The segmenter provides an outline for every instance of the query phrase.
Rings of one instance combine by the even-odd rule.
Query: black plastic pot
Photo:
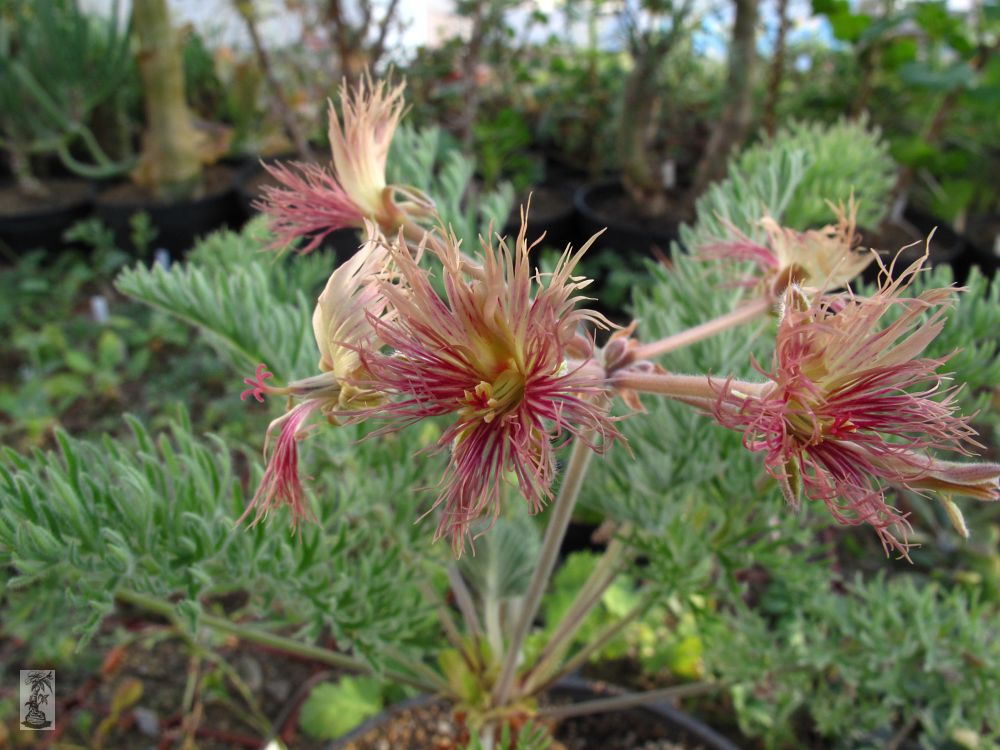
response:
[[[622,218],[605,207],[626,199],[626,194],[619,180],[604,180],[583,185],[575,193],[575,204],[579,217],[578,221],[580,234],[587,238],[603,229],[607,229],[592,247],[594,251],[614,252],[624,259],[649,258],[658,253],[669,255],[671,251],[671,243],[678,239],[678,224],[666,219],[655,221],[642,222]]]
[[[892,246],[876,246],[882,253],[883,262],[887,267],[904,244],[917,243],[905,251],[895,263],[894,272],[896,276],[904,270],[924,252],[926,239],[933,229],[934,233],[930,243],[929,267],[947,265],[951,267],[956,281],[961,282],[967,277],[970,265],[967,241],[945,221],[917,208],[909,207],[903,213],[904,225],[897,225],[897,234],[906,235],[905,240],[898,241]],[[879,273],[878,265],[873,263],[861,274],[865,281],[875,283]],[[876,242],[879,234],[861,229],[862,245],[866,247]],[[892,223],[888,219],[883,225],[883,230]],[[910,227],[916,230],[916,235],[911,232]]]
[[[12,215],[0,215],[0,242],[17,252],[21,252],[36,248],[57,249],[63,245],[62,235],[73,224],[88,217],[92,211],[94,190],[91,184],[85,196],[67,205],[55,207],[47,207]]]
[[[644,719],[661,724],[668,735],[674,740],[700,746],[706,750],[740,750],[738,746],[696,719],[666,703],[651,703],[627,711],[639,713]],[[334,742],[327,750],[345,750],[351,742],[356,741],[372,730],[388,725],[396,715],[409,709],[419,708],[433,703],[436,699],[430,696],[420,696],[392,707],[366,722],[349,734]],[[607,697],[623,693],[622,689],[603,683],[598,683],[574,677],[569,677],[559,682],[551,691],[552,695],[569,698],[575,702]]]
[[[1000,214],[989,214],[973,217],[969,220],[967,228],[967,235],[969,239],[969,248],[970,262],[991,278],[995,276],[1000,265]]]
[[[173,203],[149,202],[134,198],[120,199],[112,194],[109,189],[98,194],[95,201],[95,213],[113,231],[117,245],[126,251],[135,252],[131,223],[133,215],[142,212],[147,213],[156,232],[152,247],[165,249],[175,256],[181,256],[193,247],[197,239],[217,230],[225,228],[239,228],[243,222],[236,200],[234,185],[235,169],[225,185],[209,191],[202,197]]]
[[[531,189],[531,205],[528,217],[527,241],[533,242],[544,234],[543,246],[562,250],[569,244],[578,245],[576,213],[573,201],[573,190],[567,187],[543,185]],[[515,237],[520,229],[520,205],[515,205],[502,232],[509,237]]]
[[[236,198],[239,209],[245,221],[252,219],[258,213],[253,204],[260,196],[257,186],[256,180],[264,171],[261,160],[250,159],[237,171],[235,183]],[[269,158],[262,160],[268,163],[294,158],[293,156]]]

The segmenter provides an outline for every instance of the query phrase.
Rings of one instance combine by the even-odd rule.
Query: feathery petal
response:
[[[997,485],[1000,467],[989,464],[958,464],[938,459],[928,451],[937,450],[969,455],[978,444],[966,419],[956,414],[955,388],[944,387],[945,377],[936,371],[945,360],[921,356],[942,327],[944,312],[952,301],[952,290],[934,289],[908,299],[900,295],[923,265],[921,258],[894,281],[887,281],[873,298],[819,297],[803,310],[795,289],[788,289],[771,371],[763,372],[773,384],[760,395],[737,394],[728,384],[721,387],[715,415],[723,425],[743,431],[746,448],[764,453],[767,472],[783,483],[799,479],[808,498],[823,501],[839,522],[852,525],[866,523],[876,529],[885,546],[906,554],[907,519],[885,501],[885,486],[896,485],[919,491],[935,490],[987,499],[1000,497]]]
[[[425,248],[442,266],[444,295],[440,295],[401,239],[388,247],[399,280],[384,279],[379,283],[392,315],[368,317],[381,343],[393,349],[392,355],[370,346],[360,350],[361,362],[370,375],[363,385],[396,398],[366,414],[389,420],[380,432],[395,430],[429,416],[453,415],[456,419],[443,433],[435,449],[449,450],[451,459],[435,505],[444,507],[436,538],[449,534],[456,554],[461,554],[473,521],[485,514],[499,515],[501,479],[510,472],[533,511],[539,511],[551,496],[555,450],[571,436],[584,440],[595,450],[601,450],[618,434],[603,407],[603,380],[581,366],[567,369],[566,352],[577,347],[577,327],[582,323],[607,324],[599,313],[575,307],[588,280],[571,275],[588,243],[575,253],[567,249],[550,275],[532,273],[527,238],[525,221],[512,247],[504,240],[482,243],[481,267],[474,278],[466,278],[456,239],[433,243]]]

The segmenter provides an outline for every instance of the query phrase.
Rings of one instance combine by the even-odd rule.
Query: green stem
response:
[[[639,346],[631,352],[633,360],[650,359],[687,346],[710,337],[735,326],[749,322],[769,312],[772,307],[772,301],[766,297],[760,297],[726,314],[676,334]]]
[[[367,664],[351,656],[320,647],[304,644],[292,639],[234,623],[226,619],[203,613],[199,618],[200,623],[220,632],[227,633],[247,642],[254,643],[352,672],[380,676],[392,681],[432,692],[437,690],[438,686],[416,677],[392,670],[383,670],[378,674]],[[176,615],[174,605],[167,601],[128,590],[120,590],[115,594],[119,600],[165,617],[173,622]]]
[[[624,551],[625,545],[620,536],[616,536],[608,546],[586,581],[577,593],[572,603],[553,634],[549,639],[535,663],[525,675],[523,681],[526,685],[530,685],[538,675],[546,673],[554,663],[561,659],[571,644],[573,636],[578,632],[593,609],[598,605],[607,589],[611,586],[618,574],[618,564]],[[521,693],[530,694],[530,690],[526,687]]]
[[[495,706],[504,706],[509,699],[522,646],[540,605],[542,597],[549,582],[569,523],[593,453],[584,440],[577,439],[574,443],[561,487],[554,504],[535,568],[508,646],[500,675],[493,692],[493,702]]]
[[[532,679],[528,681],[522,692],[527,695],[540,693],[562,678],[584,665],[594,654],[598,653],[630,624],[645,613],[648,608],[656,599],[656,591],[648,591],[628,613],[605,628],[570,659],[557,668],[538,669]]]

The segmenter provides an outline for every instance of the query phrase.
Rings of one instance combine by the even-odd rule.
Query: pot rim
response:
[[[627,709],[641,712],[657,719],[670,727],[707,746],[708,750],[742,750],[737,745],[697,719],[665,702],[651,702]],[[412,708],[428,705],[439,698],[432,695],[422,694],[391,706],[366,721],[347,734],[333,741],[327,750],[343,750],[348,742],[354,741],[391,719],[394,715]],[[558,692],[568,693],[575,697],[604,697],[629,692],[619,686],[571,675],[560,680],[553,689]]]

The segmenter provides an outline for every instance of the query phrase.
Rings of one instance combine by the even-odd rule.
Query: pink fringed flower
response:
[[[922,258],[871,298],[821,297],[808,305],[794,286],[786,292],[784,314],[779,326],[772,371],[765,373],[773,385],[757,394],[740,393],[728,384],[722,387],[715,412],[722,424],[745,432],[744,444],[751,450],[764,453],[766,470],[778,481],[790,503],[797,503],[800,488],[811,499],[823,501],[839,522],[852,525],[867,523],[874,527],[887,550],[894,548],[906,556],[907,518],[886,502],[886,485],[940,493],[959,532],[965,532],[951,495],[965,495],[984,500],[1000,500],[1000,466],[993,464],[961,464],[939,459],[928,451],[941,450],[968,455],[977,444],[966,420],[956,414],[955,389],[942,389],[943,376],[935,372],[944,360],[920,356],[942,328],[944,311],[952,300],[951,289],[932,289],[910,299],[899,296],[922,266]]]
[[[857,236],[855,232],[856,206],[852,198],[846,210],[842,207],[837,209],[838,224],[803,232],[781,227],[771,216],[766,216],[759,221],[768,238],[765,244],[759,244],[740,234],[733,240],[708,245],[699,251],[704,257],[754,263],[757,268],[757,274],[745,282],[746,287],[761,284],[775,297],[780,296],[790,283],[807,288],[826,290],[844,287],[871,263],[875,256],[871,253],[856,248]]]
[[[304,518],[310,518],[311,514],[305,502],[303,490],[298,473],[298,441],[304,437],[307,429],[305,424],[313,413],[322,406],[319,400],[306,400],[269,425],[265,447],[265,456],[268,452],[273,432],[278,431],[276,445],[270,455],[264,475],[253,499],[237,523],[241,523],[253,512],[254,517],[250,525],[256,525],[274,508],[286,506],[291,509],[293,526]]]
[[[315,164],[264,165],[281,187],[264,187],[264,200],[256,205],[270,217],[270,226],[275,236],[275,246],[282,247],[299,238],[310,239],[301,252],[308,252],[316,248],[331,231],[346,227],[362,228],[365,219],[373,220],[387,232],[393,232],[404,223],[404,213],[394,200],[395,189],[387,185],[385,171],[389,148],[404,108],[403,84],[393,87],[363,79],[354,91],[342,85],[340,93],[343,115],[342,124],[331,101],[329,111],[329,134],[332,156],[332,170]]]
[[[277,180],[281,187],[264,186],[264,200],[254,205],[269,217],[269,226],[275,238],[273,246],[277,248],[285,247],[299,238],[308,238],[308,242],[301,248],[301,253],[308,253],[318,247],[331,232],[341,228],[361,226],[364,218],[362,211],[351,199],[332,174],[322,165],[304,163],[264,165],[268,172]]]
[[[347,382],[365,376],[357,351],[360,346],[377,346],[371,323],[385,313],[385,302],[375,281],[385,272],[388,257],[384,244],[374,227],[368,224],[369,239],[352,258],[336,269],[319,297],[313,318],[313,326],[320,355],[320,374],[290,383],[284,387],[271,386],[265,381],[272,376],[263,365],[259,365],[253,378],[244,379],[249,388],[241,394],[242,400],[251,397],[263,402],[265,394],[287,396],[300,402],[269,425],[265,450],[268,462],[262,482],[241,520],[255,511],[254,524],[274,508],[285,506],[291,509],[293,525],[309,515],[298,474],[298,442],[313,429],[307,422],[317,413],[325,415],[329,421],[336,422],[336,415],[359,409],[369,409],[385,401],[381,394]],[[272,435],[278,433],[273,452],[268,450]]]
[[[576,308],[577,292],[591,282],[571,274],[590,242],[574,254],[567,249],[551,275],[532,274],[524,221],[512,249],[503,239],[497,249],[483,241],[482,265],[469,274],[454,238],[425,247],[440,263],[443,273],[444,297],[433,288],[429,274],[400,240],[389,247],[400,280],[379,282],[392,314],[379,319],[369,316],[380,341],[394,350],[390,355],[373,346],[362,349],[361,358],[371,378],[364,385],[395,398],[368,414],[391,420],[381,432],[398,429],[426,417],[452,415],[455,419],[438,440],[437,449],[450,450],[451,458],[435,507],[444,506],[435,539],[448,533],[457,554],[461,554],[472,523],[486,513],[499,514],[502,479],[510,471],[533,511],[538,511],[551,496],[555,449],[571,435],[599,452],[618,434],[603,408],[603,374],[567,363],[568,353],[578,348],[577,326],[589,322],[603,327],[607,321],[597,312]]]

